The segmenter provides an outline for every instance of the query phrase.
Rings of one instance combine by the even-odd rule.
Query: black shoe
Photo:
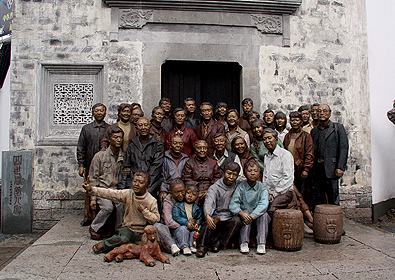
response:
[[[80,223],[81,226],[89,226],[92,222],[92,221],[86,218],[84,218]]]
[[[201,246],[197,249],[196,256],[197,257],[201,258],[205,257],[205,255],[207,252],[207,247]]]
[[[220,245],[221,245],[220,241],[216,241],[212,249],[212,252],[217,253],[220,251]]]

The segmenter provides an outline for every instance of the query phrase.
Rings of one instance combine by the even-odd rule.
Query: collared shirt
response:
[[[151,129],[150,133],[152,133],[158,136],[160,136],[161,139],[159,140],[163,143],[165,143],[167,137],[167,133],[163,127],[161,126],[156,126],[152,120],[151,122]]]
[[[182,153],[181,156],[179,164],[177,165],[174,160],[171,154],[170,150],[169,150],[165,152],[165,154],[162,171],[163,177],[163,181],[160,188],[161,193],[163,191],[169,193],[169,186],[170,182],[174,179],[180,179],[181,177],[183,168],[186,162],[189,158],[188,156]]]
[[[215,151],[214,153],[213,153],[211,157],[212,158],[216,160],[218,165],[221,166],[229,156],[229,154],[227,150],[225,148],[223,156],[219,158],[218,158]]]
[[[282,194],[290,190],[293,190],[294,172],[294,162],[292,154],[288,151],[284,149],[277,145],[273,152],[274,153],[267,152],[264,159],[263,183],[268,189],[269,193],[275,197],[280,194]]]
[[[237,127],[233,134],[231,136],[230,131],[228,127],[225,131],[226,143],[226,148],[229,152],[230,151],[232,150],[231,143],[233,139],[237,136],[239,136],[243,137],[246,142],[248,147],[250,147],[250,140],[249,136],[246,131],[245,131],[238,126]]]
[[[229,205],[233,194],[237,186],[237,182],[234,182],[231,186],[227,186],[223,181],[223,177],[217,181],[211,186],[209,188],[205,200],[203,209],[204,215],[209,214],[213,218],[219,216],[222,222],[228,220],[235,215],[229,210]]]
[[[257,162],[260,167],[262,172],[264,171],[264,160],[265,156],[268,151],[268,150],[265,146],[262,140],[259,141],[259,151],[256,151],[254,143],[252,146],[251,144],[251,153],[254,157],[256,162]],[[282,148],[284,147],[283,144],[279,138],[276,144]]]
[[[255,187],[250,187],[247,181],[243,181],[239,183],[234,193],[230,202],[229,209],[232,213],[236,215],[241,211],[249,213],[254,220],[265,213],[268,207],[269,203],[269,197],[267,189],[262,182],[256,181]]]
[[[113,153],[110,146],[104,151],[100,151],[96,153],[92,161],[90,170],[89,171],[89,182],[92,187],[100,187],[107,188],[116,189],[118,185],[121,167],[124,158],[124,154],[121,148],[119,151],[119,154],[117,155]]]
[[[105,134],[106,130],[110,125],[105,122],[99,126],[94,121],[92,123],[85,125],[81,130],[77,146],[77,160],[80,167],[84,167],[85,169],[89,170],[91,162],[94,156],[100,149],[100,142],[103,138]]]
[[[201,123],[200,119],[196,118],[193,118],[187,117],[185,121],[185,126],[193,130],[199,125],[201,124]]]
[[[315,127],[312,125],[312,123],[313,121],[310,122],[310,123],[302,127],[302,130],[310,134],[312,129]]]
[[[284,129],[280,134],[279,130],[278,132],[276,128],[276,130],[278,134],[278,138],[283,142],[284,142],[284,139],[285,135],[289,132],[285,127]]]

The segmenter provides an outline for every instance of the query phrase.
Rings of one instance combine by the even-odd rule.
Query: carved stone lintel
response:
[[[251,15],[252,20],[253,19],[254,23],[259,31],[262,33],[264,33],[281,34],[283,30],[282,23],[282,16],[272,15]]]
[[[146,11],[146,12],[139,10],[127,9],[129,10],[123,10],[120,20],[119,27],[124,28],[141,28],[145,25],[152,15],[153,14],[153,10]]]

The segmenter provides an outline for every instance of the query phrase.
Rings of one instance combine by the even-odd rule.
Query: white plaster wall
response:
[[[9,132],[8,134],[9,128],[10,106],[10,77],[9,72],[11,71],[8,71],[6,78],[3,85],[3,88],[0,89],[0,151],[7,151],[9,150]],[[2,153],[0,152],[0,163],[2,163]],[[0,168],[0,178],[2,178],[2,168]]]
[[[395,125],[390,122],[387,117],[387,111],[391,109],[395,95],[395,53],[394,49],[395,43],[395,22],[393,19],[395,12],[395,1],[391,0],[366,0],[367,16],[368,50],[370,89],[371,125],[372,161],[372,194],[373,204],[375,204],[395,197]]]

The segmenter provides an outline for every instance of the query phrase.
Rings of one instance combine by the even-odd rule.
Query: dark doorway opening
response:
[[[214,107],[218,102],[222,101],[227,103],[229,108],[234,108],[239,110],[240,106],[241,72],[242,68],[237,62],[207,62],[185,61],[166,61],[161,68],[161,97],[167,97],[171,99],[173,109],[177,107],[182,107],[184,99],[191,97],[195,99],[197,106],[206,101],[212,103]]]

